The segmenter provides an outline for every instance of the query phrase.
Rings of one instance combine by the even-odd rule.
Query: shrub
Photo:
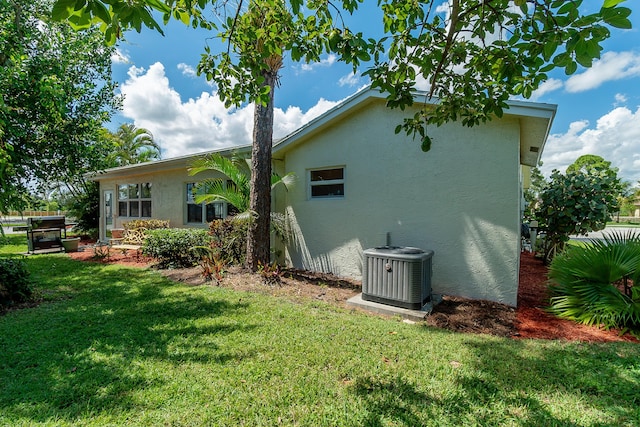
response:
[[[640,286],[633,286],[640,284],[640,235],[633,233],[625,235],[613,233],[602,241],[592,241],[590,245],[582,247],[571,247],[554,258],[549,271],[551,299],[550,311],[560,317],[566,318],[590,325],[601,324],[608,328],[630,329],[640,334]]]
[[[579,171],[568,172],[565,176],[554,169],[550,181],[540,194],[540,203],[535,213],[540,227],[546,230],[545,247],[545,263],[549,263],[555,254],[562,251],[571,234],[585,235],[589,232],[601,230],[611,218],[611,213],[618,209],[617,197],[620,193],[620,180],[608,170],[592,169],[586,173]]]
[[[228,218],[221,220],[215,220],[210,223],[209,234],[212,238],[211,243],[211,247],[214,251],[215,257],[230,265],[243,265],[246,257],[246,246],[249,220],[242,220],[235,218]]]
[[[160,268],[171,268],[190,267],[198,264],[200,258],[197,251],[192,250],[196,247],[209,246],[210,238],[206,230],[202,229],[189,229],[163,228],[148,231],[142,249],[143,253],[158,259]]]
[[[0,305],[10,305],[15,302],[19,302],[27,300],[32,295],[32,290],[29,275],[26,264],[23,260],[12,258],[0,258]]]

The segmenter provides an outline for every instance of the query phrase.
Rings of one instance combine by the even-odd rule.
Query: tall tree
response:
[[[230,106],[247,100],[255,102],[252,191],[251,206],[258,218],[249,236],[250,256],[247,263],[255,270],[259,262],[268,262],[271,139],[273,122],[273,95],[283,55],[287,52],[294,61],[317,61],[323,52],[333,52],[356,69],[373,55],[374,63],[365,73],[371,78],[372,86],[388,93],[387,104],[391,107],[405,108],[413,103],[413,93],[420,81],[426,81],[430,88],[428,96],[440,98],[435,105],[421,110],[396,128],[420,137],[424,152],[432,147],[426,125],[440,125],[448,121],[459,120],[465,125],[472,126],[503,114],[509,95],[528,96],[547,78],[547,72],[559,67],[572,74],[581,66],[588,67],[600,55],[602,42],[610,36],[607,26],[630,28],[629,9],[618,6],[624,0],[604,0],[602,10],[585,16],[579,9],[581,1],[569,0],[449,0],[446,13],[434,0],[380,0],[379,4],[384,13],[384,30],[388,35],[381,40],[365,39],[361,33],[353,33],[343,26],[338,7],[352,14],[363,0],[343,0],[336,2],[293,0],[240,0],[235,4],[222,0],[142,0],[135,2],[120,0],[57,0],[54,16],[80,28],[99,20],[108,41],[113,42],[130,28],[140,31],[143,25],[162,31],[150,12],[154,9],[163,13],[165,23],[172,17],[192,26],[214,29],[228,44],[228,50],[213,55],[207,50],[198,70],[217,83],[221,98]],[[208,6],[222,13],[221,23],[217,24],[204,18]]]
[[[139,163],[161,158],[161,152],[160,147],[155,141],[152,133],[148,130],[144,128],[137,128],[133,123],[127,123],[119,126],[115,133],[105,129],[105,137],[113,143],[113,150],[108,157],[108,163],[117,166],[121,166]]]
[[[580,172],[587,173],[594,170],[600,169],[609,171],[609,173],[613,175],[617,175],[618,168],[611,168],[611,162],[606,160],[600,156],[595,155],[591,154],[587,154],[581,156],[575,160],[572,164],[568,166],[566,172]]]
[[[77,194],[85,190],[84,172],[101,168],[109,146],[98,142],[97,136],[103,122],[109,118],[120,101],[114,97],[115,84],[111,80],[111,48],[104,46],[102,34],[96,29],[88,29],[81,32],[72,31],[68,26],[50,20],[52,2],[45,0],[29,2],[10,0],[0,2],[0,181],[2,188],[0,195],[0,211],[21,208],[24,204],[24,195],[34,183],[49,183],[64,182],[72,193]]]

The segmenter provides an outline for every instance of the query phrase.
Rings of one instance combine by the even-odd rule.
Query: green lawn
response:
[[[143,425],[190,426],[423,426],[497,425],[502,426],[633,426],[640,420],[640,345],[624,343],[593,344],[515,340],[453,333],[342,309],[320,302],[298,304],[272,297],[207,286],[190,287],[168,281],[155,272],[72,261],[63,254],[30,256],[27,260],[43,304],[36,308],[15,311],[0,317],[0,425],[21,426]],[[0,255],[27,249],[18,243],[0,249]]]

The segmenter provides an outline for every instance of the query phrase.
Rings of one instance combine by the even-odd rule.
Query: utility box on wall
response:
[[[420,310],[431,298],[432,259],[434,252],[430,250],[425,251],[421,249],[410,247],[384,246],[364,250],[364,264],[362,284],[362,300],[371,301],[399,307]]]

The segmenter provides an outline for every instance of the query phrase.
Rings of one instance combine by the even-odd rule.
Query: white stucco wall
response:
[[[296,267],[334,273],[343,276],[362,279],[362,250],[386,244],[387,232],[392,245],[411,246],[434,250],[432,288],[434,293],[493,300],[515,305],[517,301],[519,254],[519,148],[520,128],[518,118],[507,118],[470,129],[456,124],[428,128],[433,144],[431,151],[423,154],[418,141],[393,132],[406,113],[386,109],[380,101],[340,121],[334,120],[319,133],[280,154],[287,172],[295,172],[299,182],[278,202],[289,216],[295,238],[286,251],[287,260]],[[343,166],[345,170],[345,198],[311,200],[308,195],[308,169]]]

